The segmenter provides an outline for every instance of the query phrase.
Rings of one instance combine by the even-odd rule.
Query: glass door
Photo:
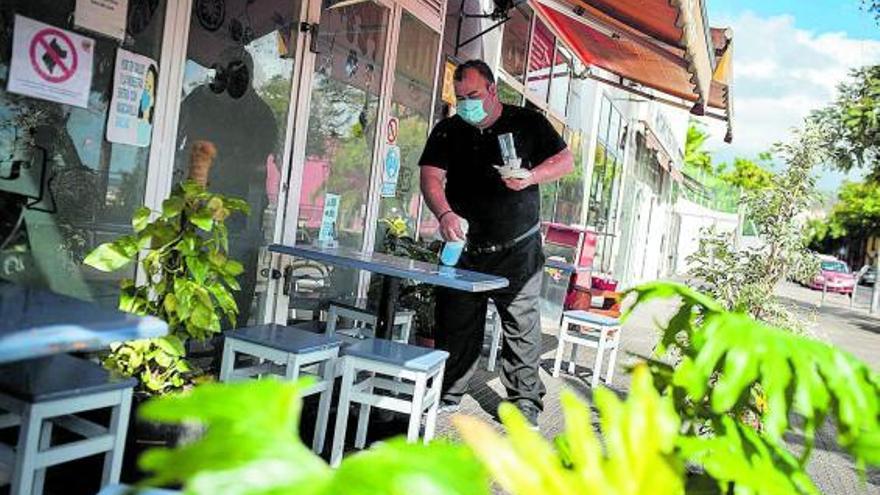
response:
[[[272,259],[265,247],[274,241],[281,229],[276,225],[284,216],[277,214],[286,189],[291,150],[296,73],[301,63],[300,21],[304,12],[300,0],[228,0],[222,1],[194,0],[189,30],[174,165],[174,183],[186,179],[192,145],[198,141],[210,141],[217,151],[208,180],[209,190],[246,200],[252,209],[249,216],[233,215],[227,221],[230,238],[230,256],[245,265],[240,279],[241,289],[236,298],[240,309],[238,325],[267,321],[268,295],[274,292],[274,284],[280,274],[272,269]]]
[[[381,252],[387,227],[387,221],[402,221],[406,226],[408,234],[415,239],[421,199],[418,161],[429,133],[438,47],[440,40],[439,33],[431,29],[405,10],[400,17],[400,27],[395,59],[394,80],[392,88],[389,124],[385,137],[384,152],[379,155],[386,161],[389,155],[398,155],[400,166],[396,183],[393,187],[382,187],[378,223],[376,230],[375,249]]]
[[[307,92],[310,96],[307,128],[298,134],[305,142],[305,148],[295,161],[301,164],[301,182],[296,220],[297,243],[332,245],[360,249],[365,245],[370,207],[371,182],[378,143],[381,101],[391,9],[371,1],[349,2],[321,5],[319,28],[311,41],[314,63]],[[357,293],[358,277],[355,271],[295,264],[292,270],[313,273],[320,280],[298,292],[324,292],[324,297],[349,298]]]

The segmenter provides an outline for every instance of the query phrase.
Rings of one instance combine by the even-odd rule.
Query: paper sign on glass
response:
[[[125,38],[128,0],[77,0],[74,16],[74,23],[78,27],[120,40]]]
[[[108,114],[106,138],[111,142],[142,147],[149,147],[156,104],[156,91],[158,80],[157,62],[149,58],[120,48],[117,52],[115,67],[112,99]]]
[[[11,61],[7,89],[10,92],[45,100],[87,108],[92,77],[95,43],[92,39],[21,16],[15,15]]]

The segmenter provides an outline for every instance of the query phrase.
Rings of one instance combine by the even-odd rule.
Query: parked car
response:
[[[865,271],[862,276],[859,282],[863,285],[874,286],[876,279],[876,274],[877,274],[875,266],[869,266]]]
[[[820,255],[820,273],[813,278],[808,285],[811,289],[822,290],[825,286],[829,292],[836,292],[844,294],[852,294],[856,281],[855,276],[851,271],[848,265],[844,262],[836,258],[824,255]]]

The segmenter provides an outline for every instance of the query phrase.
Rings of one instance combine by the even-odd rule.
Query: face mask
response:
[[[484,109],[482,100],[478,99],[465,99],[458,102],[457,109],[457,114],[466,122],[472,125],[475,125],[484,120],[488,115]]]

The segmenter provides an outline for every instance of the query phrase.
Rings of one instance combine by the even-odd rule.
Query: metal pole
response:
[[[873,314],[877,312],[880,305],[880,290],[877,289],[879,284],[875,281],[872,291],[872,300],[870,309],[870,313]],[[877,270],[880,270],[880,249],[875,250],[875,273],[878,273]]]
[[[823,286],[822,293],[819,305],[820,308],[824,306],[825,299],[827,294],[827,281],[823,281]]]

